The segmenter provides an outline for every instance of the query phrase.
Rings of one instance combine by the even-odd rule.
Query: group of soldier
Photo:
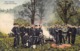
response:
[[[44,43],[43,35],[43,31],[41,26],[39,25],[35,25],[27,26],[21,25],[21,26],[16,23],[15,23],[13,28],[12,31],[14,34],[14,45],[12,45],[16,48],[20,45],[20,41],[21,39],[22,46],[25,47],[30,47],[34,46],[35,47],[34,45]],[[77,30],[75,26],[67,25],[56,25],[52,27],[50,27],[48,28],[50,35],[52,35],[56,41],[54,42],[57,44],[65,44],[66,43],[74,45],[75,43],[76,36],[77,32]]]
[[[52,37],[53,35],[56,41],[56,44],[65,44],[66,43],[74,45],[75,43],[76,36],[77,32],[77,30],[76,26],[66,25],[55,25],[54,27],[50,27],[49,29],[50,35],[51,33]]]
[[[20,41],[21,39],[21,43],[23,47],[31,47],[32,45],[39,44],[41,43],[41,39],[42,37],[41,36],[43,31],[42,30],[40,25],[36,25],[28,26],[21,25],[21,26],[16,23],[15,23],[13,28],[12,31],[14,34],[14,46],[13,44],[14,48],[16,48],[20,45]]]

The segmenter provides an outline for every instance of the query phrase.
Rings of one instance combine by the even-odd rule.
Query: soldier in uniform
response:
[[[63,25],[62,28],[62,30],[63,34],[62,32],[63,38],[63,43],[66,43],[66,39],[67,33],[68,30],[67,25]]]
[[[59,44],[62,44],[63,35],[62,34],[62,28],[60,27],[58,31],[59,37]]]
[[[24,44],[23,44],[25,48],[28,47],[29,49],[30,45],[29,40],[29,35],[26,33],[23,37]]]
[[[43,26],[39,25],[39,43],[42,44],[44,43],[44,37],[42,27]]]
[[[67,39],[69,44],[71,43],[71,40],[72,28],[71,26],[68,26],[68,29],[66,39]]]
[[[40,24],[39,27],[39,34],[43,34],[42,26]]]
[[[34,25],[31,25],[31,27],[28,25],[26,28],[25,35],[23,36],[24,46],[25,47],[29,47],[27,48],[31,47],[32,44],[33,46],[33,42],[34,38],[33,40],[33,35],[35,32],[34,33],[35,28],[34,30]]]
[[[59,29],[57,25],[56,24],[54,30],[56,34],[55,35],[56,44],[60,43],[59,42],[59,36],[58,31]]]
[[[71,40],[71,44],[74,45],[75,43],[76,36],[77,32],[77,30],[75,26],[74,25],[72,29]]]
[[[30,32],[31,28],[29,24],[26,28],[26,32],[29,36],[30,34]]]
[[[19,44],[20,40],[19,42],[20,39],[19,34],[20,36],[20,32],[19,25],[16,23],[14,23],[14,28],[13,26],[12,31],[14,34],[14,47],[17,48]]]
[[[42,43],[43,39],[43,32],[40,25],[38,27],[38,24],[35,28],[35,33],[36,35],[34,36],[37,36],[37,44],[38,44]]]
[[[36,25],[32,25],[31,29],[30,30],[30,36],[31,44],[33,48],[36,48],[36,42],[38,34],[36,33],[38,33],[36,27],[38,26]]]
[[[21,42],[23,46],[24,44],[24,38],[23,38],[26,33],[26,29],[24,25],[21,25],[20,30]]]

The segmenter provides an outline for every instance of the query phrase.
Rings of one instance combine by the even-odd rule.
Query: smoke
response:
[[[45,38],[49,39],[53,39],[55,38],[51,35],[50,34],[48,30],[47,31],[46,27],[42,26],[43,34]]]
[[[14,21],[14,17],[13,14],[9,13],[0,13],[0,32],[7,34],[10,33],[13,26]]]
[[[52,19],[54,21],[56,17],[55,16],[55,9],[56,5],[55,1],[57,0],[46,0],[45,7],[45,11],[46,9],[45,14],[43,21],[43,24],[50,22]]]
[[[43,0],[46,2],[45,5],[45,9],[46,11],[44,13],[45,15],[43,19],[41,24],[42,26],[43,34],[45,37],[46,38],[50,39],[54,39],[54,37],[50,35],[49,31],[47,29],[44,25],[48,26],[47,25],[47,23],[51,21],[51,20],[55,21],[55,10],[54,12],[55,8],[54,9],[55,5],[55,0]],[[37,20],[36,19],[35,24],[39,25],[39,21]]]

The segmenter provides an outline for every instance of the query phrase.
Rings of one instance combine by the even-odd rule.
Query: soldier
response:
[[[38,25],[35,25],[35,36],[39,36],[41,31],[42,30],[40,30]]]
[[[25,48],[28,47],[29,48],[30,47],[29,38],[28,34],[26,33],[23,37],[24,44],[23,44]]]
[[[62,28],[63,35],[62,33],[63,37],[63,42],[66,43],[65,40],[66,42],[66,37],[68,29],[66,25],[63,25]]]
[[[26,27],[24,28],[26,28],[25,33],[24,37],[23,35],[24,47],[28,47],[29,48],[31,46],[30,41],[31,43],[30,38],[30,34],[31,30],[30,32],[31,28],[29,25]]]
[[[33,46],[33,39],[34,41],[33,35],[35,34],[35,30],[34,25],[31,25],[31,28],[30,26],[26,27],[26,32],[24,36],[23,35],[24,47],[29,47],[27,48],[31,47],[32,44]]]
[[[37,30],[37,25],[32,25],[30,32],[31,42],[32,47],[35,48],[36,48],[36,43],[38,34],[36,33],[38,33]]]
[[[29,24],[26,28],[26,32],[29,36],[30,34],[30,30],[31,28]]]
[[[55,25],[55,29],[54,30],[56,34],[55,35],[56,44],[60,43],[59,42],[59,36],[58,31],[59,29],[57,25]]]
[[[19,38],[20,33],[19,26],[17,23],[14,23],[14,28],[13,26],[12,31],[14,34],[14,48],[17,48],[19,44],[20,36]]]
[[[31,25],[31,26],[28,31],[29,31],[29,35],[30,37],[33,36],[35,30],[35,26],[33,25]]]
[[[23,38],[26,33],[26,29],[24,25],[21,25],[20,30],[21,42],[23,46],[24,44],[24,40],[23,42],[24,39]]]
[[[39,36],[40,40],[39,38],[39,43],[43,45],[44,41],[44,37],[42,27],[43,26],[39,25]]]
[[[38,44],[42,43],[43,36],[43,32],[40,25],[38,27],[38,24],[35,28],[35,31],[36,35],[34,35],[38,37],[36,37],[37,39],[36,43],[37,42],[36,44]]]
[[[40,24],[39,27],[39,31],[40,33],[38,34],[43,34],[42,26]]]
[[[60,27],[58,31],[59,37],[59,43],[62,44],[63,35],[62,34],[62,28]]]
[[[56,30],[56,26],[54,26],[53,31],[55,41],[56,39],[56,32],[57,34]]]
[[[39,39],[40,31],[42,30],[40,30],[38,25],[35,25],[35,41],[36,39],[35,43],[38,44],[39,44]]]
[[[66,40],[67,38],[69,45],[71,42],[71,40],[72,28],[71,26],[68,26],[68,32],[67,30]]]
[[[71,40],[71,44],[74,45],[75,43],[76,36],[77,30],[75,26],[74,25],[72,29]]]

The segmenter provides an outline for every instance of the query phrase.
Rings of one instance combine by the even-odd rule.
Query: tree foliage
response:
[[[20,25],[30,25],[30,22],[27,21],[21,18],[17,18],[16,20],[15,18],[15,23],[18,23]]]
[[[24,17],[25,16],[26,16],[30,18],[31,20],[31,24],[34,24],[35,19],[36,7],[36,0],[29,0],[31,1],[25,4],[23,4],[24,10],[23,10],[18,13]]]
[[[29,17],[31,20],[31,24],[34,24],[35,20],[35,17],[39,17],[40,20],[42,20],[44,16],[45,6],[45,0],[31,0],[31,2],[26,3],[22,5],[24,9],[25,10],[20,11],[19,14],[20,15],[24,17]]]
[[[76,15],[77,13],[74,5],[73,0],[57,0],[57,9],[56,7],[57,11],[57,12],[62,21],[66,24],[68,24],[68,22],[71,18],[72,17]]]
[[[45,14],[45,0],[37,0],[37,5],[38,13],[37,14],[40,20],[40,24],[41,24]]]

